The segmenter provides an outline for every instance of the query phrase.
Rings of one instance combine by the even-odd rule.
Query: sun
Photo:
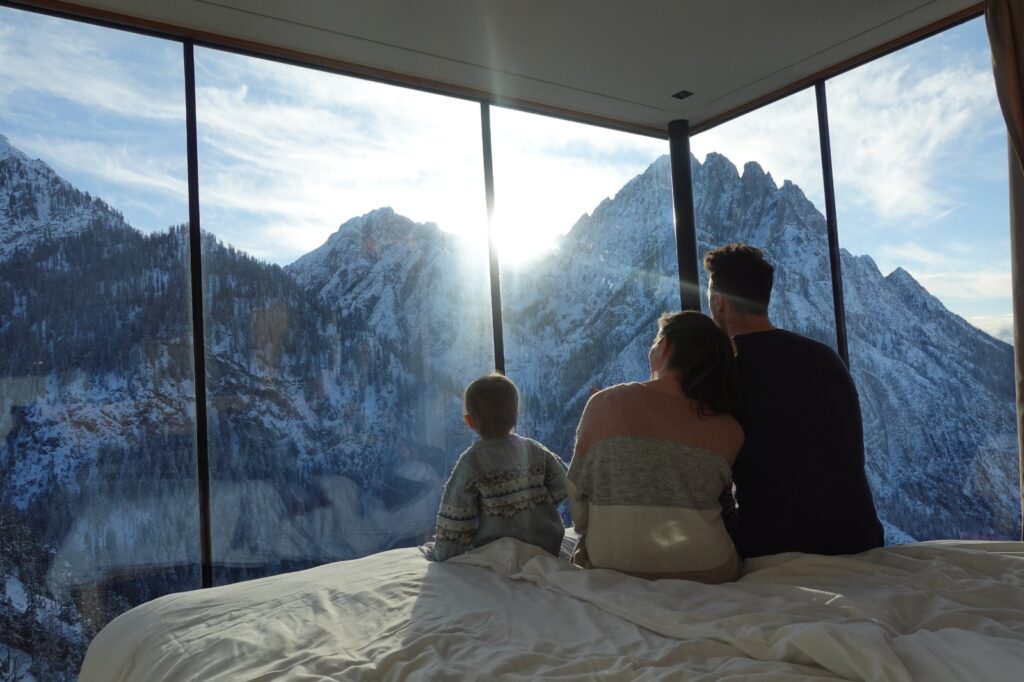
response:
[[[515,266],[522,265],[538,259],[554,250],[561,233],[552,226],[543,223],[523,212],[506,213],[500,214],[496,213],[494,221],[494,235],[500,263]]]

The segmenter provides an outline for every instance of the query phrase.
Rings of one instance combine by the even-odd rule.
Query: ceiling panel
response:
[[[669,121],[683,117],[697,127],[886,44],[977,5],[973,0],[715,0],[646,0],[632,3],[619,0],[384,0],[369,2],[355,0],[94,0],[73,5],[156,22],[166,29],[209,34],[215,40],[242,41],[342,63],[351,68],[442,90],[512,102],[530,108],[657,133],[665,130]],[[681,102],[670,95],[685,88],[695,94]]]

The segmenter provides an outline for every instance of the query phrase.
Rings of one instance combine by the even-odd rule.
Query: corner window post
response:
[[[701,310],[701,294],[699,280],[699,267],[690,157],[689,124],[687,120],[672,120],[668,126],[670,149],[672,184],[676,245],[679,273],[680,298],[682,310]]]

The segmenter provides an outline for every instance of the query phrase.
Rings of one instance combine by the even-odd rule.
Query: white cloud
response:
[[[911,261],[926,265],[937,265],[948,262],[947,250],[942,252],[933,249],[929,249],[913,242],[907,242],[902,244],[883,244],[879,247],[876,259],[881,261],[886,260]]]
[[[15,10],[0,8],[0,132],[31,157],[41,158],[79,188],[99,196],[126,213],[128,220],[144,230],[162,229],[187,217],[183,67],[181,44]]]
[[[1012,345],[1013,343],[1013,318],[1012,314],[1002,314],[998,315],[974,315],[966,318],[972,325],[984,331],[992,336]]]
[[[0,104],[9,111],[17,99],[30,95],[44,95],[96,111],[127,118],[172,121],[184,120],[184,77],[180,44],[14,10],[3,10],[0,27]],[[136,59],[123,59],[130,52]]]
[[[36,136],[28,139],[14,138],[11,142],[30,155],[54,162],[64,168],[86,173],[109,182],[131,188],[141,188],[155,191],[181,201],[187,206],[188,196],[185,160],[154,156],[138,145],[118,144],[114,145],[75,139]]]
[[[953,270],[920,272],[912,268],[906,268],[928,291],[942,300],[1008,299],[1012,294],[1011,272],[993,271],[957,271]]]
[[[942,218],[957,207],[957,200],[949,191],[945,179],[967,153],[966,146],[998,111],[991,74],[985,66],[970,62],[934,63],[921,54],[900,52],[847,73],[828,83],[829,109],[836,191],[846,202],[869,209],[885,223],[925,224]]]
[[[872,223],[913,227],[938,221],[959,206],[947,179],[969,162],[969,147],[989,140],[1003,131],[990,68],[983,50],[976,53],[950,50],[933,39],[869,63],[826,82],[833,169],[838,203],[850,209],[863,210],[874,216]],[[814,92],[807,89],[694,137],[691,146],[700,160],[710,151],[721,152],[741,168],[748,161],[756,161],[780,183],[787,178],[798,184],[816,205],[823,209],[821,163]],[[839,213],[840,224],[849,213]]]

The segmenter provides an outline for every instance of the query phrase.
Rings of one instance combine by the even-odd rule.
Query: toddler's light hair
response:
[[[466,389],[464,399],[466,414],[471,416],[478,432],[483,438],[493,438],[507,435],[515,428],[518,416],[519,396],[517,388],[512,381],[502,374],[495,372],[474,380]]]

